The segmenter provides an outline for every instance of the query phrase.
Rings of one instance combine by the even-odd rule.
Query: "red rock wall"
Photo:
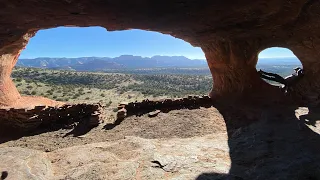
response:
[[[254,42],[252,43],[244,41],[216,41],[216,42],[206,46],[202,47],[207,59],[210,70],[213,77],[213,86],[211,94],[210,92],[211,97],[220,96],[236,95],[246,93],[251,93],[270,87],[259,76],[255,68],[258,58],[257,56],[259,47],[257,43]]]
[[[26,46],[29,40],[36,33],[28,33],[21,37],[18,42],[14,43],[11,44],[9,52],[6,51],[1,54],[0,59],[0,107],[3,106],[9,106],[15,104],[21,97],[13,82],[11,78],[11,74],[13,69],[15,65],[16,64],[21,52]]]
[[[303,81],[297,85],[293,94],[297,101],[314,102],[320,101],[319,94],[320,90],[319,69],[319,60],[320,14],[320,1],[310,0],[248,0],[240,1],[236,0],[224,1],[220,0],[210,1],[205,0],[195,1],[184,0],[178,1],[168,1],[122,0],[118,1],[110,0],[49,0],[45,1],[23,0],[0,0],[0,88],[0,105],[12,105],[19,100],[19,94],[8,77],[19,53],[25,46],[28,40],[37,30],[67,25],[82,26],[102,26],[109,30],[140,29],[162,32],[184,40],[202,48],[207,58],[214,81],[214,87],[211,96],[239,97],[252,95],[260,92],[262,96],[266,96],[269,90],[273,91],[271,86],[262,82],[254,68],[256,61],[257,54],[264,49],[270,47],[285,47],[290,49],[301,59],[306,74]]]

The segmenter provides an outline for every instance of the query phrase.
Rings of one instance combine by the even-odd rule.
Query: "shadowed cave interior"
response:
[[[168,2],[158,1],[149,2],[145,1],[105,1],[99,0],[90,2],[85,0],[75,1],[14,1],[1,1],[0,36],[0,103],[3,108],[18,108],[29,103],[33,106],[42,105],[53,106],[62,104],[45,98],[22,97],[17,90],[11,79],[11,73],[21,52],[38,30],[62,26],[100,26],[110,30],[138,29],[155,31],[174,36],[201,48],[205,54],[213,79],[213,88],[209,94],[212,101],[212,105],[219,110],[226,123],[228,136],[228,143],[230,150],[231,168],[228,174],[206,172],[199,175],[198,179],[320,179],[319,134],[307,125],[316,126],[318,118],[319,92],[320,85],[319,76],[320,17],[319,19],[320,1],[314,1],[298,0],[293,3],[285,0],[257,1],[172,1]],[[304,78],[297,83],[290,94],[284,95],[278,88],[271,85],[261,79],[256,69],[259,53],[263,50],[272,47],[281,47],[290,49],[302,63],[304,70]],[[308,113],[297,117],[296,112],[300,106],[309,107]],[[14,111],[2,111],[10,119],[15,119]],[[90,113],[94,113],[98,107],[94,107]],[[4,122],[10,125],[10,121]],[[80,111],[75,107],[76,112]]]

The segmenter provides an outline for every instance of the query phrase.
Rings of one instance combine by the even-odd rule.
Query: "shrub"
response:
[[[30,95],[30,92],[26,90],[27,91],[23,91],[23,94]]]
[[[23,80],[20,78],[16,78],[15,81],[17,82],[21,82]]]
[[[112,103],[111,99],[107,104],[106,102],[106,107],[109,107]]]
[[[72,99],[77,99],[80,95],[81,94],[77,94],[73,95]]]
[[[25,88],[30,89],[34,88],[30,85],[29,85]]]

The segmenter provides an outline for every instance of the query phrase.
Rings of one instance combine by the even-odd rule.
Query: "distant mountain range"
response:
[[[301,66],[301,63],[299,59],[295,57],[276,57],[272,58],[260,58],[258,62],[258,65],[274,65],[279,66],[283,65],[287,66],[288,65],[292,65]]]
[[[46,58],[24,59],[19,59],[16,66],[29,67],[43,68],[52,69],[59,69],[81,71],[103,71],[107,70],[130,69],[155,68],[199,68],[204,67],[208,68],[206,60],[202,59],[191,60],[183,56],[161,56],[145,57],[129,55],[124,55],[117,57],[113,58],[105,57],[90,57],[68,58]],[[300,62],[297,58],[291,57],[289,58],[261,58],[258,63],[257,67],[259,68],[263,67],[284,65],[286,66],[291,65],[298,66],[302,64]]]
[[[113,58],[105,57],[91,57],[69,58],[46,58],[24,59],[19,59],[16,66],[31,67],[43,68],[52,69],[64,69],[80,71],[100,71],[114,69],[127,69],[150,68],[159,68],[182,67],[207,67],[207,63],[205,59],[196,60],[192,60],[187,58],[183,56],[161,56],[145,57],[129,55],[124,55],[117,57]]]

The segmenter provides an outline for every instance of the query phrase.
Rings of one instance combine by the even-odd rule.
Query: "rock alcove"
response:
[[[135,29],[150,30],[168,34],[186,41],[195,46],[201,47],[205,54],[214,80],[214,86],[210,95],[214,97],[231,98],[243,97],[247,99],[258,93],[268,92],[268,94],[279,93],[272,86],[261,80],[255,68],[258,58],[258,53],[266,48],[276,46],[290,49],[302,62],[305,72],[305,77],[295,86],[293,94],[296,101],[308,103],[317,103],[319,99],[320,75],[319,69],[320,25],[320,2],[312,0],[268,0],[254,1],[250,0],[240,1],[235,0],[225,1],[220,0],[212,1],[189,1],[185,0],[175,1],[146,1],[140,0],[136,1],[124,0],[119,1],[103,0],[77,0],[34,1],[28,0],[23,1],[17,0],[7,1],[1,0],[0,37],[0,105],[5,106],[13,106],[23,100],[13,83],[10,77],[11,72],[21,52],[38,30],[62,26],[101,26],[110,31],[115,30]],[[42,103],[51,103],[48,99]]]

